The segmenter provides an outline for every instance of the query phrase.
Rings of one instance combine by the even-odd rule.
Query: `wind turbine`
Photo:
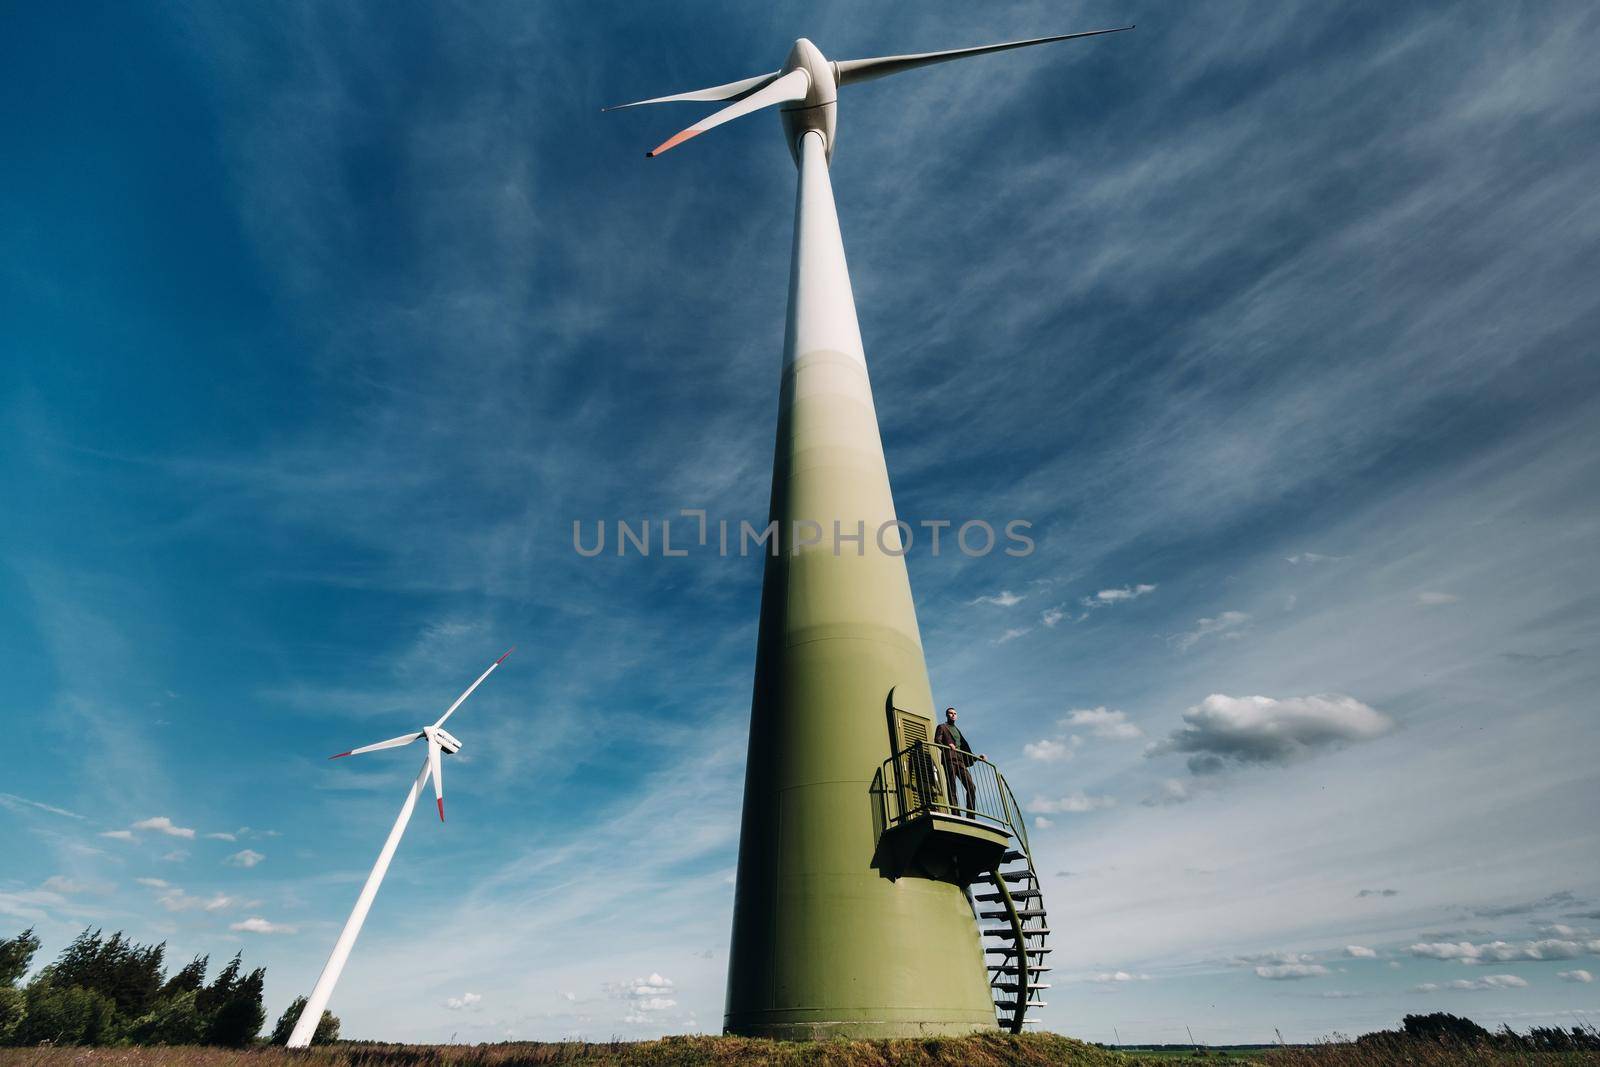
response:
[[[836,135],[839,88],[943,62],[1134,28],[1129,26],[945,51],[830,62],[807,38],[795,41],[781,69],[735,82],[620,105],[724,101],[728,104],[647,152],[652,158],[733,119],[776,105],[799,172],[788,312],[769,519],[777,524],[777,540],[765,563],[724,1024],[726,1032],[783,1039],[924,1036],[995,1029],[997,989],[1020,991],[1006,1025],[1019,1031],[1042,946],[989,967],[962,872],[928,868],[906,877],[886,872],[872,804],[906,715],[931,724],[931,691],[886,466],[829,175]],[[833,533],[833,544],[800,535],[800,526]],[[1011,985],[991,984],[985,970],[1012,977]],[[1002,884],[989,899],[1010,898]]]
[[[457,753],[463,744],[443,728],[444,723],[483,682],[510,655],[513,647],[496,660],[456,699],[436,722],[418,731],[336,754],[328,758],[335,759],[405,746],[420,740],[427,741],[427,752],[421,768],[315,986],[287,1042],[287,1047],[296,1048],[308,1046],[340,976],[426,782],[432,778],[440,821],[444,821],[442,777],[442,755]]]

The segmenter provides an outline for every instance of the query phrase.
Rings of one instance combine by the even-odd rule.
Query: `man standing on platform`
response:
[[[950,807],[955,810],[956,792],[956,782],[960,782],[964,788],[967,801],[966,812],[976,812],[974,779],[968,769],[975,759],[984,759],[981,754],[975,756],[968,742],[956,725],[957,713],[955,707],[946,707],[945,712],[945,721],[937,726],[935,732],[935,741],[942,749],[942,758],[949,795]]]

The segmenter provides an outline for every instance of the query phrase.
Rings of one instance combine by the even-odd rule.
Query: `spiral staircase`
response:
[[[891,692],[889,705],[892,754],[883,764],[878,778],[881,818],[877,863],[895,877],[911,874],[954,882],[965,889],[980,936],[999,1027],[1012,1033],[1020,1033],[1034,1009],[1043,1007],[1050,934],[1040,880],[1034,863],[1021,811],[1005,778],[994,765],[981,757],[953,755],[928,739],[928,719],[893,707]],[[967,759],[972,791],[957,782],[956,759]]]

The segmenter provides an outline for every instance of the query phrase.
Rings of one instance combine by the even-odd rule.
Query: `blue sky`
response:
[[[761,565],[754,559],[577,556],[572,521],[765,517],[795,176],[771,115],[737,122],[653,162],[641,153],[702,113],[697,105],[598,115],[599,106],[772,70],[802,33],[839,59],[1139,22],[1136,33],[922,71],[845,91],[833,176],[898,508],[905,519],[1031,520],[1038,549],[1028,557],[911,554],[910,568],[935,691],[1030,804],[1059,953],[1046,1025],[1088,1039],[1250,1041],[1364,1031],[1426,1009],[1521,1025],[1600,1015],[1600,799],[1596,686],[1600,277],[1600,14],[1587,4],[1131,4],[646,7],[592,4],[165,6],[18,12],[0,43],[0,316],[5,344],[0,381],[0,705],[15,742],[0,807],[0,921],[37,926],[51,955],[87,923],[267,966],[270,1013],[313,982],[421,753],[328,764],[323,756],[427,721],[508,644],[520,648],[459,716],[447,825],[414,823],[333,1003],[351,1036],[412,1040],[640,1036],[719,1027]]]

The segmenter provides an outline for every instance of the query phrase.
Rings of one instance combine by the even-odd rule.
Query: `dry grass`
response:
[[[442,1046],[345,1043],[294,1053],[267,1047],[241,1051],[197,1047],[0,1049],[0,1064],[36,1067],[342,1067],[544,1067],[549,1064],[588,1067],[958,1067],[1158,1067],[1186,1061],[1198,1064],[1229,1062],[1220,1056],[1146,1056],[1108,1051],[1057,1035],[1042,1033],[1017,1037],[986,1035],[964,1038],[881,1041],[779,1042],[715,1036],[673,1037],[651,1042],[545,1043],[524,1042],[471,1046]],[[1284,1067],[1570,1067],[1600,1064],[1600,1052],[1551,1053],[1419,1042],[1383,1046],[1335,1043],[1270,1051],[1254,1062]]]
[[[1600,1052],[1549,1052],[1423,1041],[1386,1043],[1333,1043],[1270,1051],[1261,1062],[1277,1067],[1424,1067],[1574,1067],[1600,1064]]]
[[[0,1049],[0,1064],[36,1067],[307,1067],[540,1067],[571,1064],[583,1067],[867,1067],[1125,1067],[1138,1061],[1055,1034],[1019,1036],[983,1035],[960,1038],[865,1041],[782,1042],[718,1036],[671,1037],[649,1042],[549,1043],[522,1042],[472,1046],[391,1045],[344,1043],[293,1053],[277,1048],[242,1050],[178,1047],[94,1049],[80,1048]]]

